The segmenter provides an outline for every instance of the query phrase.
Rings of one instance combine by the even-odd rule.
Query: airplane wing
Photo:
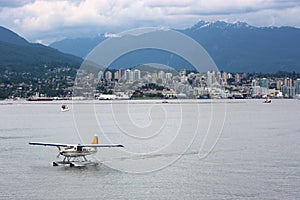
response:
[[[85,147],[125,147],[123,145],[119,144],[79,144],[76,146]]]
[[[29,142],[30,145],[37,145],[48,146],[65,147],[72,147],[76,146],[79,147],[77,146],[84,147],[124,147],[123,145],[119,144],[76,144],[78,145],[72,144],[68,144],[56,143],[52,143],[36,142]]]
[[[62,147],[66,147],[75,146],[73,145],[59,143],[51,143],[37,142],[29,142],[30,145],[36,145],[51,146]]]

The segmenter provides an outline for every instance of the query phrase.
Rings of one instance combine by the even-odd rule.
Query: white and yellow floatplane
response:
[[[33,142],[29,142],[30,146],[31,145],[54,146],[58,148],[59,152],[59,153],[57,157],[62,156],[65,158],[61,161],[56,161],[52,162],[53,166],[64,165],[68,165],[71,167],[82,167],[90,165],[98,165],[96,164],[98,163],[87,160],[86,156],[94,154],[97,152],[97,148],[124,147],[123,145],[119,144],[98,144],[98,137],[99,136],[95,135],[91,143],[92,144],[73,144],[55,143]]]

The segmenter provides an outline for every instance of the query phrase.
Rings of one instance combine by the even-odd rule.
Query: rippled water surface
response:
[[[300,199],[300,193],[300,122],[300,100],[273,100],[271,104],[265,104],[260,100],[243,100],[245,101],[201,103],[195,106],[195,102],[185,102],[181,104],[138,103],[130,105],[129,114],[125,112],[124,107],[128,106],[128,102],[120,102],[113,106],[109,103],[78,103],[71,106],[72,102],[67,102],[71,108],[69,112],[60,112],[60,102],[42,103],[14,102],[0,102],[0,199]],[[125,144],[126,151],[139,153],[133,156],[116,153],[111,161],[107,153],[99,151],[95,159],[103,164],[86,168],[52,167],[51,162],[57,159],[57,148],[53,147],[33,146],[28,145],[29,141],[72,143],[76,144],[93,136],[98,126],[100,132],[107,133],[113,142]],[[195,133],[192,141],[184,141],[186,137],[180,137],[176,144],[178,148],[163,152],[158,152],[155,148],[160,148],[166,144],[171,145],[176,135],[188,136]],[[140,174],[124,172],[145,169],[154,163],[158,165],[167,160],[160,170]],[[150,132],[142,131],[140,135],[129,135],[133,132],[131,121],[138,130],[150,130]],[[90,119],[92,115],[84,113],[85,107],[91,107],[96,121]],[[221,135],[208,132],[220,125],[221,125]],[[211,120],[218,120],[216,116],[225,117],[221,124],[214,124]],[[190,144],[183,152],[178,151],[181,144]],[[201,147],[205,147],[209,154],[203,157],[201,153]],[[203,143],[206,133],[210,134],[205,142]],[[118,162],[117,168],[110,163]],[[120,164],[125,168],[120,170]],[[136,138],[140,142],[133,142]],[[151,139],[156,140],[154,145]],[[193,125],[198,122],[198,127]],[[198,117],[197,121],[193,120]]]

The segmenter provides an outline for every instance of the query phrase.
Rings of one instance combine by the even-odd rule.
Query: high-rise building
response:
[[[292,97],[296,95],[296,92],[295,87],[289,87],[284,85],[282,86],[281,87],[280,91],[281,91],[283,96],[288,97]]]
[[[240,83],[241,79],[241,78],[240,74],[236,73],[235,76],[235,81],[236,83]]]
[[[223,82],[222,77],[220,72],[218,71],[216,74],[216,80],[219,85],[222,85]]]
[[[295,80],[294,83],[295,90],[296,94],[300,94],[300,78],[299,78]]]
[[[185,76],[186,74],[186,69],[182,69],[181,71],[180,69],[179,75],[181,76]]]
[[[268,88],[269,86],[269,80],[267,78],[264,78],[260,79],[259,83],[260,87]]]
[[[98,73],[98,80],[99,80],[103,79],[103,75],[104,73],[101,69]]]
[[[207,78],[206,83],[208,87],[212,86],[215,82],[216,78],[215,77],[215,73],[213,70],[212,72],[208,71],[207,74]]]
[[[132,70],[128,69],[125,71],[125,73],[124,78],[125,76],[124,80],[129,81],[137,81],[141,79],[141,71],[137,69]]]
[[[151,77],[150,82],[152,83],[156,83],[157,81],[157,77],[158,77],[156,72],[150,74]]]
[[[281,87],[281,91],[284,97],[294,97],[296,95],[295,88],[296,87],[292,87],[286,86],[285,85]]]
[[[119,80],[119,71],[115,71],[114,74],[114,79]]]
[[[244,72],[241,76],[242,79],[247,79],[248,77],[249,76],[245,73]]]
[[[133,81],[133,74],[130,69],[127,69],[125,72],[125,76],[124,76],[126,81]]]
[[[105,73],[105,79],[108,81],[112,80],[112,72],[108,71]]]
[[[140,80],[141,78],[141,71],[137,69],[136,68],[133,72],[133,80],[136,81]]]
[[[158,78],[161,79],[165,79],[165,77],[166,73],[163,71],[159,71],[158,74]]]
[[[118,70],[119,78],[120,79],[125,80],[125,70],[121,68]]]
[[[166,73],[165,76],[167,80],[171,80],[173,75],[171,74],[173,73]]]
[[[269,93],[268,88],[257,86],[253,86],[252,89],[252,94],[253,96],[258,95],[268,95]]]
[[[293,80],[289,78],[285,78],[284,81],[284,86],[291,87],[293,86],[292,81]]]
[[[253,79],[252,82],[252,87],[259,86],[259,81],[255,79]]]
[[[227,83],[227,81],[228,77],[226,72],[223,72],[222,75],[222,80],[224,85],[228,84]]]
[[[281,86],[283,85],[283,81],[281,80],[277,80],[276,83],[276,89],[279,90],[280,90]]]

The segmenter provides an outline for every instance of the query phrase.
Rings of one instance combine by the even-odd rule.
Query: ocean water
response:
[[[162,103],[153,101],[89,102],[66,102],[71,108],[69,112],[60,112],[61,102],[36,102],[4,101],[0,103],[0,199],[300,199],[300,123],[300,100],[273,100],[271,104],[265,104],[260,100],[218,101],[190,101]],[[125,144],[125,149],[101,149],[92,159],[101,164],[84,168],[54,167],[51,164],[56,158],[58,152],[56,147],[32,146],[28,145],[29,141],[69,143],[89,143],[95,133],[99,135],[101,143],[111,142]]]

